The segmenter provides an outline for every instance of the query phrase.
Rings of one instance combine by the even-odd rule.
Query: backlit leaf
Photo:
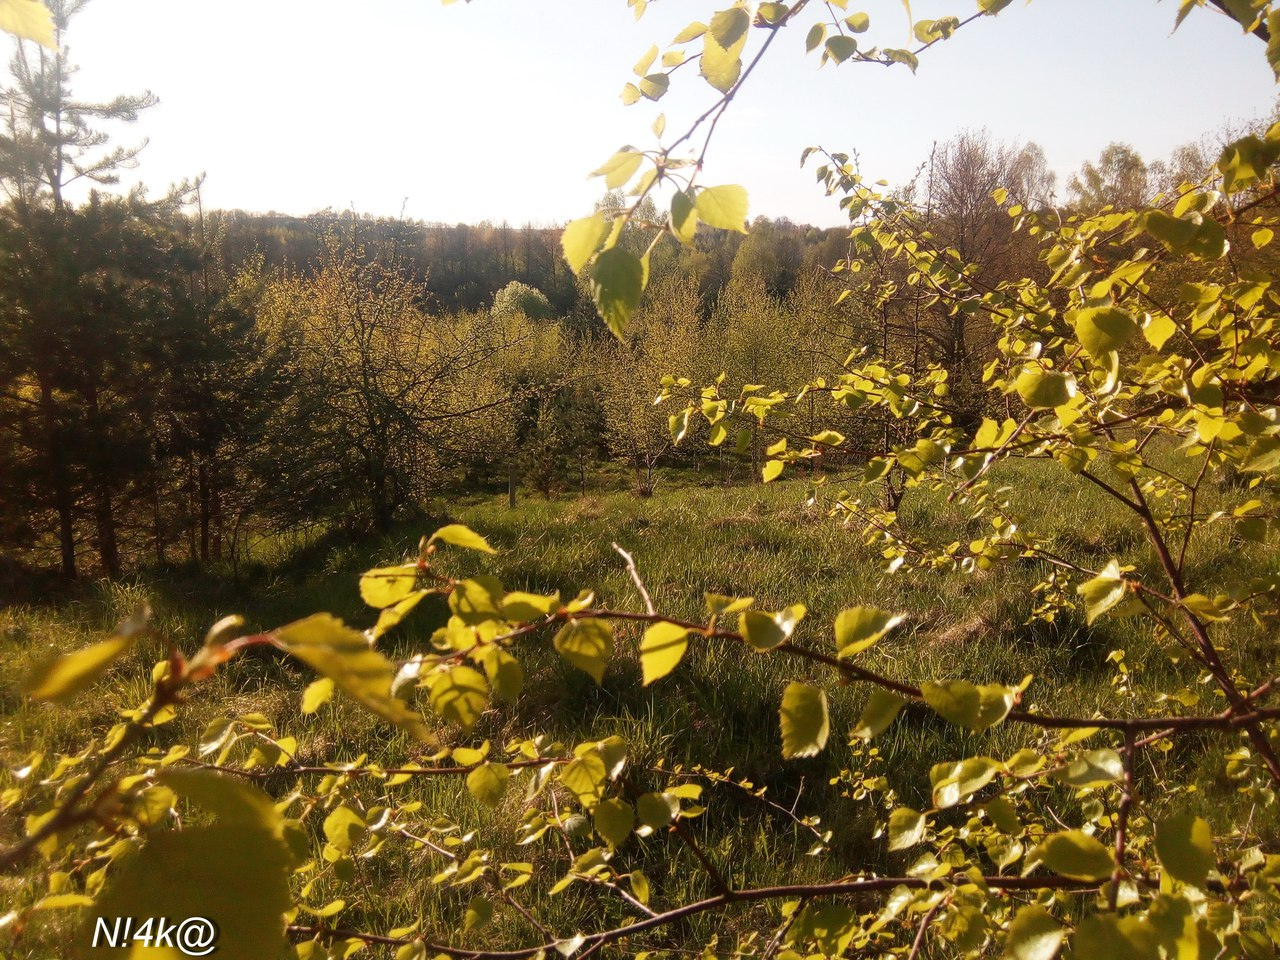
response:
[[[746,233],[746,222],[749,208],[747,191],[743,187],[731,184],[706,188],[698,192],[695,201],[695,207],[698,218],[713,228],[731,230]]]
[[[640,646],[640,657],[643,675],[643,685],[648,685],[670,673],[679,663],[686,652],[688,628],[667,622],[661,622],[650,625],[645,631]]]
[[[1178,815],[1157,821],[1155,840],[1156,852],[1165,871],[1175,878],[1190,885],[1203,888],[1209,872],[1216,866],[1209,824],[1202,818],[1192,815]]]
[[[469,772],[466,778],[466,786],[473,797],[490,809],[497,807],[505,794],[510,774],[509,769],[502,763],[486,762]]]
[[[566,660],[592,677],[598,684],[602,682],[606,664],[613,650],[613,630],[609,623],[601,619],[570,620],[556,635],[553,641],[555,648]]]
[[[905,704],[906,700],[893,692],[876,686],[872,691],[855,727],[851,732],[851,736],[868,740],[879,734],[890,725]]]
[[[1065,930],[1046,909],[1037,905],[1027,905],[1019,909],[1008,929],[1005,956],[1011,960],[1053,960],[1065,939]]]
[[[391,694],[391,685],[396,673],[395,665],[370,646],[364,635],[348,627],[329,614],[317,614],[279,629],[274,637],[277,646],[307,663],[324,676],[331,678],[339,688],[379,716],[403,728],[421,741],[432,742],[434,738],[420,715]]]
[[[618,246],[600,253],[590,273],[590,287],[593,299],[598,311],[616,337],[620,339],[632,314],[639,303],[644,290],[646,270],[640,259]]]
[[[922,685],[921,690],[925,701],[938,713],[952,722],[975,731],[981,731],[1001,722],[1012,708],[1017,690],[1001,684],[976,685],[966,681],[929,681]]]
[[[450,524],[437,529],[431,536],[429,542],[439,541],[463,548],[490,554],[496,554],[496,550],[481,536],[462,524]]]
[[[902,622],[903,617],[876,608],[859,606],[843,610],[835,619],[835,639],[838,656],[842,658],[855,655],[875,644],[892,629]]]
[[[829,734],[829,717],[825,691],[800,682],[791,682],[785,689],[780,710],[780,717],[784,759],[814,756],[825,747]]]
[[[144,605],[118,626],[110,638],[86,648],[66,655],[56,655],[42,661],[28,674],[22,685],[22,690],[34,699],[61,703],[89,687],[106,673],[112,663],[131,648],[145,629],[150,616],[150,609]]]
[[[561,244],[566,261],[575,275],[579,274],[603,244],[610,231],[610,224],[603,213],[598,212],[591,216],[571,221],[565,228],[561,237]]]
[[[1097,839],[1079,830],[1069,830],[1054,834],[1045,839],[1033,853],[1032,858],[1040,861],[1051,871],[1071,878],[1089,881],[1100,881],[1110,877],[1115,867],[1112,852]]]

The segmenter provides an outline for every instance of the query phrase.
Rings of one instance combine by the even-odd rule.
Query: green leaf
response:
[[[1154,349],[1158,350],[1162,349],[1164,345],[1177,331],[1177,327],[1175,323],[1169,316],[1162,312],[1158,312],[1150,315],[1143,329],[1143,335]]]
[[[590,286],[593,299],[598,311],[616,337],[621,339],[627,323],[639,302],[644,291],[646,270],[639,258],[617,246],[601,253],[597,258],[590,275]]]
[[[373,607],[382,608],[396,604],[410,595],[417,589],[418,570],[415,563],[393,567],[377,568],[365,572],[361,577],[359,583],[360,594],[365,603]]]
[[[1033,853],[1031,858],[1042,862],[1049,870],[1067,877],[1088,881],[1100,881],[1110,877],[1116,866],[1111,851],[1097,839],[1079,830],[1069,830],[1054,834],[1045,839]]]
[[[784,461],[774,459],[767,461],[762,470],[762,476],[763,482],[768,483],[776,479],[782,474],[785,465]]]
[[[914,74],[918,67],[918,58],[911,51],[904,49],[899,49],[887,48],[882,51],[884,57],[889,61],[906,65]]]
[[[375,640],[390,630],[403,620],[414,607],[433,591],[426,589],[422,589],[413,593],[391,606],[382,609],[372,633]]]
[[[1122,348],[1138,331],[1138,324],[1128,312],[1117,307],[1084,308],[1076,314],[1075,327],[1076,336],[1086,351],[1096,360],[1108,353]]]
[[[1193,221],[1173,216],[1161,210],[1147,210],[1141,220],[1142,226],[1153,236],[1160,241],[1172,252],[1181,252],[1194,240],[1199,226]]]
[[[739,631],[750,646],[758,652],[765,652],[773,649],[787,640],[805,614],[807,608],[802,604],[795,604],[777,613],[749,610],[742,613],[739,619]]]
[[[493,916],[494,910],[493,904],[482,895],[476,895],[469,901],[464,920],[464,931],[468,932],[481,929],[489,924]]]
[[[987,15],[993,15],[997,14],[1012,3],[1012,0],[978,0],[978,5],[981,11]]]
[[[612,226],[602,213],[598,212],[591,216],[575,220],[566,225],[561,237],[562,249],[566,260],[574,274],[578,275],[603,244],[608,236]]]
[[[560,782],[574,794],[584,809],[590,810],[595,807],[603,793],[608,773],[604,760],[598,752],[586,752],[562,768],[559,775]]]
[[[1027,406],[1033,409],[1046,409],[1060,406],[1069,402],[1077,393],[1076,379],[1071,374],[1058,371],[1051,371],[1035,366],[1030,366],[1018,378],[1015,385],[1019,396]]]
[[[704,38],[702,54],[700,58],[700,72],[710,85],[725,94],[737,83],[742,67],[741,54],[746,42],[746,30],[750,23],[750,16],[745,9],[739,8],[718,12]],[[728,45],[716,37],[730,40]]]
[[[694,203],[686,191],[678,190],[673,194],[670,219],[672,232],[681,243],[687,245],[692,243],[696,234],[698,219]]]
[[[504,593],[501,583],[495,577],[488,575],[480,575],[476,577],[459,581],[455,584],[448,598],[450,610],[465,624],[471,626],[503,618],[502,608],[504,600]]]
[[[642,795],[637,799],[636,812],[640,822],[652,832],[667,826],[679,813],[679,799],[667,793],[650,792]]]
[[[694,21],[681,30],[672,41],[672,45],[687,43],[704,35],[707,29],[706,25],[698,21]]]
[[[613,848],[620,847],[628,839],[635,823],[635,812],[631,805],[619,799],[608,799],[597,804],[594,813],[595,831]]]
[[[323,825],[324,834],[329,843],[344,853],[349,852],[353,847],[367,832],[367,824],[362,816],[346,805],[340,805],[327,815]]]
[[[650,888],[647,876],[641,870],[635,870],[628,875],[633,895],[643,904],[648,904],[650,895]]]
[[[645,631],[640,646],[640,657],[643,675],[643,685],[647,686],[670,673],[679,663],[686,652],[688,628],[667,622],[661,622],[650,625]]]
[[[488,704],[489,690],[485,677],[473,668],[463,665],[458,665],[432,674],[428,681],[429,699],[433,710],[439,715],[468,729],[477,721]]]
[[[509,620],[520,622],[530,622],[544,618],[560,607],[560,597],[559,592],[549,595],[542,595],[519,591],[514,591],[505,595],[501,604],[502,616]]]
[[[192,799],[209,807],[219,818],[213,825],[185,826],[183,830],[151,832],[141,849],[115,860],[107,883],[85,924],[92,924],[96,916],[166,917],[170,918],[209,917],[218,925],[217,956],[221,960],[255,960],[282,955],[286,948],[284,914],[291,904],[288,879],[293,860],[281,834],[282,822],[268,797],[249,785],[217,783],[228,779],[204,772],[182,771],[185,777],[170,777],[179,771],[165,771],[167,782],[181,793],[183,785],[192,787]],[[94,953],[107,959],[138,956],[125,947],[117,950],[101,948]],[[90,943],[93,931],[87,925],[77,942]]]
[[[976,685],[966,681],[931,681],[923,684],[921,690],[925,701],[938,713],[952,722],[971,730],[981,731],[1000,723],[1012,708],[1018,689],[998,684]]]
[[[1005,956],[1009,960],[1053,960],[1065,939],[1065,930],[1046,909],[1037,905],[1028,905],[1020,908],[1009,927],[1006,941]]]
[[[810,53],[823,43],[826,35],[826,28],[824,24],[820,22],[816,22],[811,27],[807,34],[805,43],[806,51]]]
[[[510,774],[508,767],[501,763],[486,762],[472,770],[466,777],[466,786],[474,798],[490,809],[497,808],[506,792]]]
[[[129,650],[146,629],[151,609],[143,604],[127,619],[118,625],[110,638],[86,648],[66,655],[55,655],[39,662],[26,677],[21,689],[33,699],[62,703],[89,687],[105,674],[113,662]]]
[[[888,822],[888,850],[895,851],[906,849],[923,841],[926,827],[926,819],[924,815],[909,807],[899,807],[890,814]]]
[[[890,725],[905,704],[905,699],[890,691],[876,686],[872,692],[859,718],[857,726],[851,731],[851,736],[862,739],[869,740],[879,734]]]
[[[1067,763],[1065,768],[1053,778],[1077,788],[1095,788],[1108,785],[1121,779],[1124,774],[1123,763],[1117,751],[1107,748],[1083,752]]]
[[[497,552],[484,538],[464,525],[460,524],[450,524],[436,530],[429,538],[429,542],[439,541],[470,550],[493,554]]]
[[[555,648],[566,660],[592,677],[598,684],[602,683],[606,663],[613,650],[613,630],[609,623],[601,619],[570,620],[555,636],[553,642]]]
[[[330,700],[333,694],[335,685],[333,679],[328,677],[322,677],[310,683],[305,689],[302,697],[301,710],[304,715],[313,713]]]
[[[864,12],[857,12],[845,18],[845,25],[854,33],[860,34],[866,32],[869,28],[870,23],[868,14]]]
[[[49,8],[43,3],[36,0],[0,0],[0,29],[22,39],[28,39],[56,52],[56,46],[53,20]]]
[[[858,47],[857,41],[853,37],[845,35],[834,35],[825,40],[825,50],[828,56],[839,64],[843,62],[856,54]]]
[[[1209,872],[1216,867],[1209,824],[1202,818],[1192,815],[1178,815],[1157,821],[1155,843],[1157,855],[1166,872],[1179,881],[1203,889]]]
[[[695,209],[699,219],[713,228],[737,231],[743,233],[747,233],[746,224],[749,204],[747,191],[739,185],[722,185],[703,189],[698,192],[695,201]]]
[[[1101,575],[1080,585],[1076,590],[1084,601],[1087,625],[1091,625],[1098,618],[1125,600],[1128,594],[1128,587],[1126,582],[1121,576],[1118,562],[1112,559]]]
[[[744,39],[751,22],[751,17],[747,10],[741,7],[736,6],[715,13],[710,22],[708,29],[708,35],[713,38],[718,45],[727,50],[732,48]]]
[[[666,94],[669,87],[669,77],[663,73],[654,73],[646,76],[641,80],[638,86],[640,92],[645,98],[656,101]]]
[[[282,649],[307,663],[318,672],[334,681],[336,685],[378,716],[401,727],[423,742],[435,742],[421,715],[390,694],[397,667],[370,646],[363,634],[351,629],[329,614],[317,614],[281,628],[274,634],[274,642]]]
[[[1001,769],[1001,765],[990,757],[977,756],[954,762],[945,762],[932,765],[930,776],[934,805],[941,809],[949,808],[967,800],[989,783]]]
[[[620,188],[629,182],[639,168],[644,156],[642,152],[627,147],[613,154],[601,167],[592,172],[592,176],[600,176],[605,178],[606,187],[611,190]]]
[[[783,745],[782,752],[785,759],[814,756],[825,747],[829,734],[829,716],[825,691],[800,682],[792,682],[785,688],[780,710],[780,719]]]
[[[875,644],[891,630],[903,621],[903,617],[876,608],[859,606],[843,610],[835,619],[835,640],[839,658],[854,656]]]

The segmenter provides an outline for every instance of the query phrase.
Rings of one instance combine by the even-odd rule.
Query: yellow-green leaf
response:
[[[51,50],[56,50],[54,26],[52,16],[48,7],[38,0],[0,0],[0,29],[20,38],[32,40]]]
[[[661,622],[650,625],[645,631],[640,646],[640,657],[643,675],[643,685],[648,685],[670,673],[679,663],[686,652],[688,628],[667,622]]]
[[[889,726],[905,704],[905,699],[893,692],[876,686],[872,691],[855,727],[851,732],[851,736],[861,739],[869,740],[880,733]]]
[[[890,814],[888,822],[888,850],[895,851],[906,849],[919,843],[925,838],[926,820],[924,815],[909,807],[899,807]]]
[[[872,646],[902,621],[903,617],[876,608],[859,606],[845,609],[835,618],[835,633],[836,647],[840,658],[852,656]]]
[[[459,665],[433,674],[429,680],[429,699],[433,710],[439,715],[468,729],[477,721],[488,703],[489,689],[485,677],[473,668],[463,665]]]
[[[1178,815],[1157,821],[1155,839],[1156,853],[1165,871],[1176,879],[1193,886],[1203,888],[1209,872],[1216,867],[1209,824],[1202,818],[1192,815]]]
[[[1117,307],[1088,308],[1078,311],[1075,322],[1076,336],[1086,351],[1096,360],[1108,353],[1122,348],[1138,331],[1138,324],[1129,312]]]
[[[449,524],[438,529],[431,535],[429,542],[439,541],[463,548],[490,554],[496,554],[496,550],[481,536],[462,524]]]
[[[704,189],[698,192],[695,202],[695,207],[698,218],[713,228],[730,230],[746,233],[746,222],[749,208],[747,191],[743,187],[736,185],[723,185]]]
[[[630,318],[641,298],[645,287],[647,270],[639,258],[620,247],[615,247],[600,253],[590,273],[590,287],[593,299],[599,313],[615,336],[621,339]]]
[[[1053,834],[1044,840],[1032,854],[1032,859],[1039,860],[1051,871],[1071,878],[1089,881],[1099,881],[1110,877],[1115,867],[1115,862],[1111,851],[1094,837],[1078,830],[1069,830]]]
[[[490,809],[498,807],[506,791],[510,773],[508,767],[501,763],[487,762],[472,770],[466,777],[466,784],[469,791],[477,800]]]
[[[611,190],[620,188],[630,181],[638,169],[643,159],[643,153],[632,149],[626,148],[614,154],[599,168],[593,172],[592,176],[600,176],[605,178],[606,187]]]
[[[1067,403],[1075,396],[1077,391],[1076,380],[1071,374],[1058,371],[1045,370],[1037,366],[1030,366],[1018,378],[1015,385],[1019,396],[1027,406],[1033,409],[1043,409],[1057,407]]]
[[[113,662],[129,650],[147,627],[151,612],[149,607],[144,604],[139,606],[131,616],[118,625],[110,638],[84,649],[65,655],[55,655],[40,662],[28,675],[22,685],[22,690],[35,700],[63,702],[90,686],[105,674]]]
[[[806,607],[802,604],[795,604],[777,613],[749,610],[742,613],[739,619],[739,631],[750,646],[759,653],[774,649],[790,637],[796,626],[806,613]]]
[[[1012,708],[1018,688],[997,684],[976,685],[966,681],[930,681],[922,684],[921,691],[926,702],[938,713],[952,722],[975,731],[984,730],[1001,722]]]
[[[330,700],[333,694],[335,685],[333,679],[329,677],[322,677],[310,683],[305,689],[302,697],[301,710],[304,715],[313,713]]]
[[[829,716],[826,696],[824,690],[799,682],[792,682],[785,689],[780,710],[780,720],[782,736],[782,752],[785,759],[814,756],[824,748],[829,735]]]
[[[610,225],[603,213],[598,212],[591,216],[575,220],[566,225],[561,237],[561,244],[566,261],[575,275],[579,273],[602,246],[610,231]]]
[[[553,641],[555,648],[566,660],[592,677],[598,684],[602,682],[605,668],[613,648],[613,632],[609,622],[600,619],[571,620],[557,633]]]
[[[628,838],[635,823],[635,813],[631,805],[619,799],[608,799],[597,804],[594,813],[594,821],[596,832],[613,848],[620,847]]]
[[[274,634],[277,646],[307,663],[324,676],[331,678],[337,686],[380,717],[401,727],[421,741],[433,742],[434,738],[420,715],[391,694],[391,687],[397,668],[379,652],[371,648],[364,635],[350,628],[329,614],[317,614],[281,628]]]
[[[1009,927],[1006,942],[1005,955],[1008,960],[1053,960],[1065,939],[1065,930],[1046,909],[1037,905],[1027,905],[1020,908]]]

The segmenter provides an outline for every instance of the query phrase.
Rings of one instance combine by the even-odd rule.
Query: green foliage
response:
[[[917,204],[870,189],[847,155],[823,152],[818,177],[852,218],[841,296],[884,325],[840,364],[776,350],[780,299],[757,277],[733,277],[709,324],[726,367],[718,378],[678,334],[702,329],[687,285],[676,305],[642,303],[662,236],[696,247],[696,224],[737,232],[747,217],[745,191],[696,183],[702,163],[624,147],[596,172],[611,190],[633,184],[634,204],[571,223],[563,248],[614,334],[632,380],[673,359],[686,368],[603,391],[604,415],[651,473],[655,435],[723,451],[731,435],[765,481],[806,469],[807,526],[838,518],[853,536],[746,584],[744,566],[775,550],[699,516],[701,540],[653,590],[633,557],[618,547],[634,602],[608,602],[576,580],[613,557],[584,546],[572,577],[557,574],[555,549],[513,569],[468,525],[449,523],[360,577],[368,631],[321,613],[248,634],[237,617],[219,622],[188,660],[174,640],[102,736],[47,761],[42,744],[16,765],[2,803],[23,816],[22,836],[0,853],[0,867],[40,861],[6,926],[55,909],[218,916],[226,956],[280,952],[287,917],[298,957],[343,956],[377,943],[407,958],[680,949],[748,956],[1006,956],[1266,957],[1276,937],[1280,863],[1272,849],[1280,772],[1276,674],[1268,643],[1280,621],[1269,547],[1280,458],[1276,314],[1265,232],[1275,224],[1275,129],[1227,148],[1215,179],[1146,205],[1145,165],[1115,147],[1078,193],[1104,210],[1037,211],[1003,187],[986,191],[1040,264],[989,278]],[[365,494],[382,530],[411,501],[427,437],[400,409],[462,394],[485,407],[520,380],[510,367],[480,385],[452,380],[459,355],[423,357],[424,344],[468,342],[484,368],[493,342],[545,334],[522,306],[470,319],[461,338],[421,336],[434,326],[408,288],[355,251],[337,247],[313,275],[271,278],[266,325],[302,388],[278,415],[330,449],[358,450],[359,469],[332,488],[334,502]],[[732,4],[681,32],[662,58],[655,46],[636,65],[635,99],[662,97],[687,52],[719,99],[677,144],[727,109],[769,45],[807,4]],[[301,696],[306,744],[236,696],[231,660],[268,645],[322,674]],[[824,62],[919,65],[918,53],[956,33],[960,19],[908,20],[918,51],[862,46],[869,19],[834,2],[843,17],[804,38]],[[114,666],[147,669],[131,629],[93,647],[37,666],[26,690],[70,703]],[[929,585],[966,579],[961,598],[995,575],[1026,587],[1014,618],[979,618],[956,638],[932,625]],[[433,905],[392,929],[368,889],[409,875]],[[858,606],[820,588],[858,549],[881,565]],[[226,711],[197,735],[158,736],[208,690],[224,691]],[[905,296],[929,319],[938,350],[890,334],[887,310]],[[828,819],[799,812],[806,795],[777,763],[778,750],[839,813]],[[700,736],[751,711],[764,720],[711,756]],[[828,490],[823,463],[875,440],[839,492]],[[1270,3],[1222,4],[1246,30],[1275,22]],[[642,206],[663,178],[679,190],[666,221]],[[1065,695],[1087,670],[1107,676],[1096,696]],[[1253,570],[1211,562],[1249,548],[1265,560]],[[848,709],[859,717],[844,744],[831,741],[832,721]],[[818,347],[841,341],[815,321],[796,339]],[[922,603],[910,618],[873,592]],[[628,413],[660,388],[661,413]],[[778,910],[727,911],[765,900]],[[644,252],[632,228],[654,233]],[[666,677],[659,699],[641,689]]]

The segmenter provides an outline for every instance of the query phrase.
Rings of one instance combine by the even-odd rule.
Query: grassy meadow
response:
[[[641,601],[612,542],[632,553],[660,613],[703,620],[705,592],[754,597],[762,610],[802,601],[810,608],[794,640],[830,651],[832,618],[845,606],[869,604],[906,614],[906,623],[860,658],[870,668],[904,681],[955,678],[1013,683],[1034,674],[1024,703],[1045,712],[1137,714],[1147,709],[1151,690],[1175,690],[1196,676],[1157,645],[1144,621],[1108,618],[1089,628],[1078,610],[1049,623],[1028,621],[1042,568],[1019,560],[974,575],[885,571],[877,548],[829,515],[830,502],[805,503],[802,482],[745,487],[663,486],[649,499],[622,492],[546,500],[525,498],[514,511],[496,497],[453,502],[435,522],[462,522],[484,535],[499,551],[496,558],[445,549],[440,566],[452,575],[492,572],[506,588],[571,595],[590,587],[607,607],[641,610]],[[694,640],[676,672],[649,688],[641,687],[636,628],[619,625],[618,643],[601,687],[558,657],[545,630],[518,641],[527,681],[516,705],[491,707],[470,734],[441,729],[445,744],[503,743],[542,734],[567,746],[616,734],[628,739],[630,776],[648,785],[683,779],[703,785],[705,813],[688,826],[731,883],[758,886],[907,868],[916,854],[889,854],[872,821],[890,805],[929,806],[929,765],[975,753],[1005,758],[1041,734],[1009,723],[971,735],[914,705],[869,745],[846,738],[869,691],[857,685],[841,686],[828,670],[723,642]],[[31,703],[14,686],[40,657],[92,643],[143,599],[155,607],[157,633],[191,652],[217,618],[239,612],[252,628],[270,628],[323,609],[362,629],[376,617],[359,599],[357,577],[364,568],[412,557],[426,526],[414,525],[380,538],[321,537],[307,543],[266,542],[246,569],[210,574],[179,568],[0,608],[0,739],[5,787],[33,751],[45,755],[43,770],[147,698],[151,665],[165,649],[159,638],[145,640],[88,693],[65,707]],[[152,735],[157,747],[197,743],[203,727],[219,717],[258,712],[276,734],[297,737],[299,762],[336,765],[365,755],[388,767],[421,757],[420,747],[339,694],[315,715],[300,714],[300,692],[315,675],[279,654],[253,652],[231,662]],[[410,834],[468,838],[502,860],[533,862],[535,887],[549,887],[564,873],[564,843],[579,851],[591,841],[553,832],[527,847],[517,844],[528,771],[512,785],[496,814],[481,807],[454,777],[418,777],[394,786],[367,778],[349,787],[366,806],[396,806]],[[359,864],[331,926],[383,931],[422,919],[427,932],[460,918],[472,893],[429,882],[446,861],[429,847],[397,836]],[[1131,562],[1151,574],[1140,532],[1106,500],[1049,463],[1005,467],[1017,511],[1053,533],[1064,555]],[[1141,781],[1191,784],[1178,803],[1207,817],[1221,836],[1250,815],[1246,801],[1215,773],[1233,741],[1208,737],[1163,754],[1147,752],[1139,775],[1139,816],[1155,816],[1168,791],[1142,793]],[[777,702],[790,679],[824,684],[832,703],[832,742],[816,759],[781,760]],[[656,905],[707,895],[711,888],[689,850],[672,836],[631,839],[618,861],[647,872]],[[1211,527],[1192,548],[1189,580],[1214,585],[1269,571],[1280,563],[1265,547],[1237,544]],[[982,525],[932,491],[912,490],[900,510],[903,528],[942,544],[981,536]],[[540,921],[560,931],[626,920],[628,904],[584,883],[549,900]],[[17,959],[58,956],[76,922],[71,911],[48,911],[22,930],[0,930],[0,953]],[[382,642],[389,657],[400,661],[421,648],[447,615],[443,602],[432,597]],[[775,903],[690,921],[683,933],[732,941],[737,918],[778,919]],[[33,862],[24,876],[0,878],[0,902],[30,904],[42,866]],[[1251,674],[1271,657],[1241,625],[1233,642],[1241,669]],[[499,902],[493,923],[521,941],[539,935],[519,911]],[[1068,822],[1084,798],[1063,786],[1046,792],[1054,815]],[[321,872],[311,877],[310,901],[323,905],[330,881]],[[630,946],[670,947],[679,927]],[[0,845],[14,841],[21,823],[0,818]],[[295,776],[281,771],[271,791],[286,795]],[[1195,712],[1222,709],[1208,691]],[[702,768],[752,785],[717,783]],[[480,942],[474,932],[455,935],[460,946]],[[1091,744],[1116,745],[1102,733]]]

